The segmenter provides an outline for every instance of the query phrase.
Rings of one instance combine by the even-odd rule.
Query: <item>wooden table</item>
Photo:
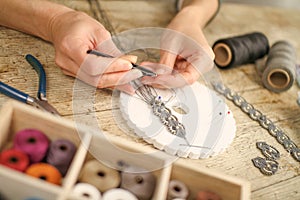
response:
[[[187,165],[203,166],[220,171],[227,174],[251,181],[252,199],[266,200],[273,199],[300,199],[300,166],[269,133],[231,103],[226,102],[234,114],[237,125],[237,135],[231,146],[222,154],[208,159],[194,160],[186,159]],[[34,37],[12,30],[0,26],[0,80],[29,94],[36,95],[38,81],[38,77],[25,60],[24,56],[29,53],[37,57],[45,67],[48,84],[48,101],[66,118],[72,120],[83,119],[87,116],[92,116],[98,125],[104,130],[110,132],[112,137],[123,137],[146,145],[139,139],[131,137],[124,133],[123,128],[116,123],[115,113],[119,107],[111,102],[112,91],[96,89],[93,98],[94,105],[93,110],[87,110],[80,112],[73,107],[74,87],[75,80],[62,74],[60,70],[55,63],[55,53],[52,45]],[[205,33],[208,40],[212,45],[217,39],[246,33],[254,31],[261,31],[268,37],[270,44],[283,39],[290,41],[296,47],[298,55],[300,55],[300,43],[299,32],[300,16],[298,10],[288,10],[276,8],[241,5],[225,3],[222,7],[219,14],[211,24],[206,27]],[[284,130],[295,143],[300,147],[300,109],[296,103],[298,87],[295,83],[288,91],[278,94],[273,93],[264,88],[260,78],[257,74],[254,65],[249,64],[234,69],[219,71],[225,84],[242,95],[247,100]],[[94,0],[91,4],[84,0],[56,0],[59,2],[77,10],[83,11],[96,18],[106,25],[111,32],[116,33],[138,27],[156,26],[165,27],[176,13],[173,0],[161,1],[119,1],[115,0],[109,1],[101,1],[100,8],[106,12],[101,16]],[[282,153],[279,161],[280,167],[277,173],[272,176],[264,176],[253,166],[251,159],[261,155],[255,144],[258,141],[264,141],[276,147]],[[10,99],[0,94],[0,106]],[[108,22],[102,19],[107,18]],[[90,125],[95,125],[93,121]],[[84,102],[85,98],[80,100]]]

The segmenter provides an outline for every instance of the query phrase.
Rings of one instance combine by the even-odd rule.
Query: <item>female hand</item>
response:
[[[135,90],[127,83],[142,76],[142,74],[138,69],[131,70],[132,64],[136,62],[137,58],[131,55],[123,55],[122,57],[120,52],[114,44],[109,33],[102,24],[90,17],[84,13],[76,11],[69,11],[53,17],[50,24],[51,35],[50,40],[54,45],[56,52],[56,64],[61,67],[64,74],[76,77],[89,84],[99,88],[112,88],[116,87],[121,90],[125,91],[132,94]],[[93,55],[88,55],[87,50],[95,49],[104,53],[109,54],[118,58],[106,58]]]
[[[195,18],[190,9],[195,9],[190,7],[189,10],[182,10],[171,22],[168,26],[166,32],[162,38],[161,43],[161,57],[159,63],[153,63],[145,62],[141,64],[151,67],[159,75],[155,78],[145,77],[142,80],[144,84],[151,84],[158,87],[171,87],[169,88],[181,87],[188,84],[191,84],[199,79],[201,73],[204,73],[212,69],[213,65],[214,54],[203,33],[201,24]]]

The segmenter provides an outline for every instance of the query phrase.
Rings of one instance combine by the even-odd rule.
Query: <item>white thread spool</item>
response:
[[[113,189],[106,191],[103,195],[103,196],[102,200],[138,200],[133,194],[126,190],[118,188],[114,189]]]
[[[189,193],[187,186],[182,182],[178,180],[171,180],[169,184],[168,191],[168,195],[167,199],[170,200],[172,200],[177,198],[182,199],[186,199],[188,197]]]
[[[86,183],[79,183],[75,185],[73,189],[73,194],[79,197],[85,197],[86,199],[93,200],[101,200],[101,194],[99,190],[94,186],[90,184]]]

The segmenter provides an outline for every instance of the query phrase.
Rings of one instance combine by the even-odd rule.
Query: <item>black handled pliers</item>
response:
[[[37,96],[36,98],[31,96],[16,89],[0,81],[0,92],[8,96],[24,103],[26,103],[40,109],[51,113],[55,115],[60,115],[56,109],[48,103],[46,96],[46,76],[45,71],[41,63],[33,56],[29,54],[25,56],[25,58],[38,74],[39,78],[39,86]]]

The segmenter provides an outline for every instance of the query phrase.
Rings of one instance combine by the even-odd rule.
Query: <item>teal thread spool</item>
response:
[[[293,84],[295,80],[296,74],[296,55],[294,47],[290,43],[286,41],[278,41],[271,47],[265,66],[262,76],[262,81],[264,86],[268,89],[273,92],[279,93],[288,90]]]

